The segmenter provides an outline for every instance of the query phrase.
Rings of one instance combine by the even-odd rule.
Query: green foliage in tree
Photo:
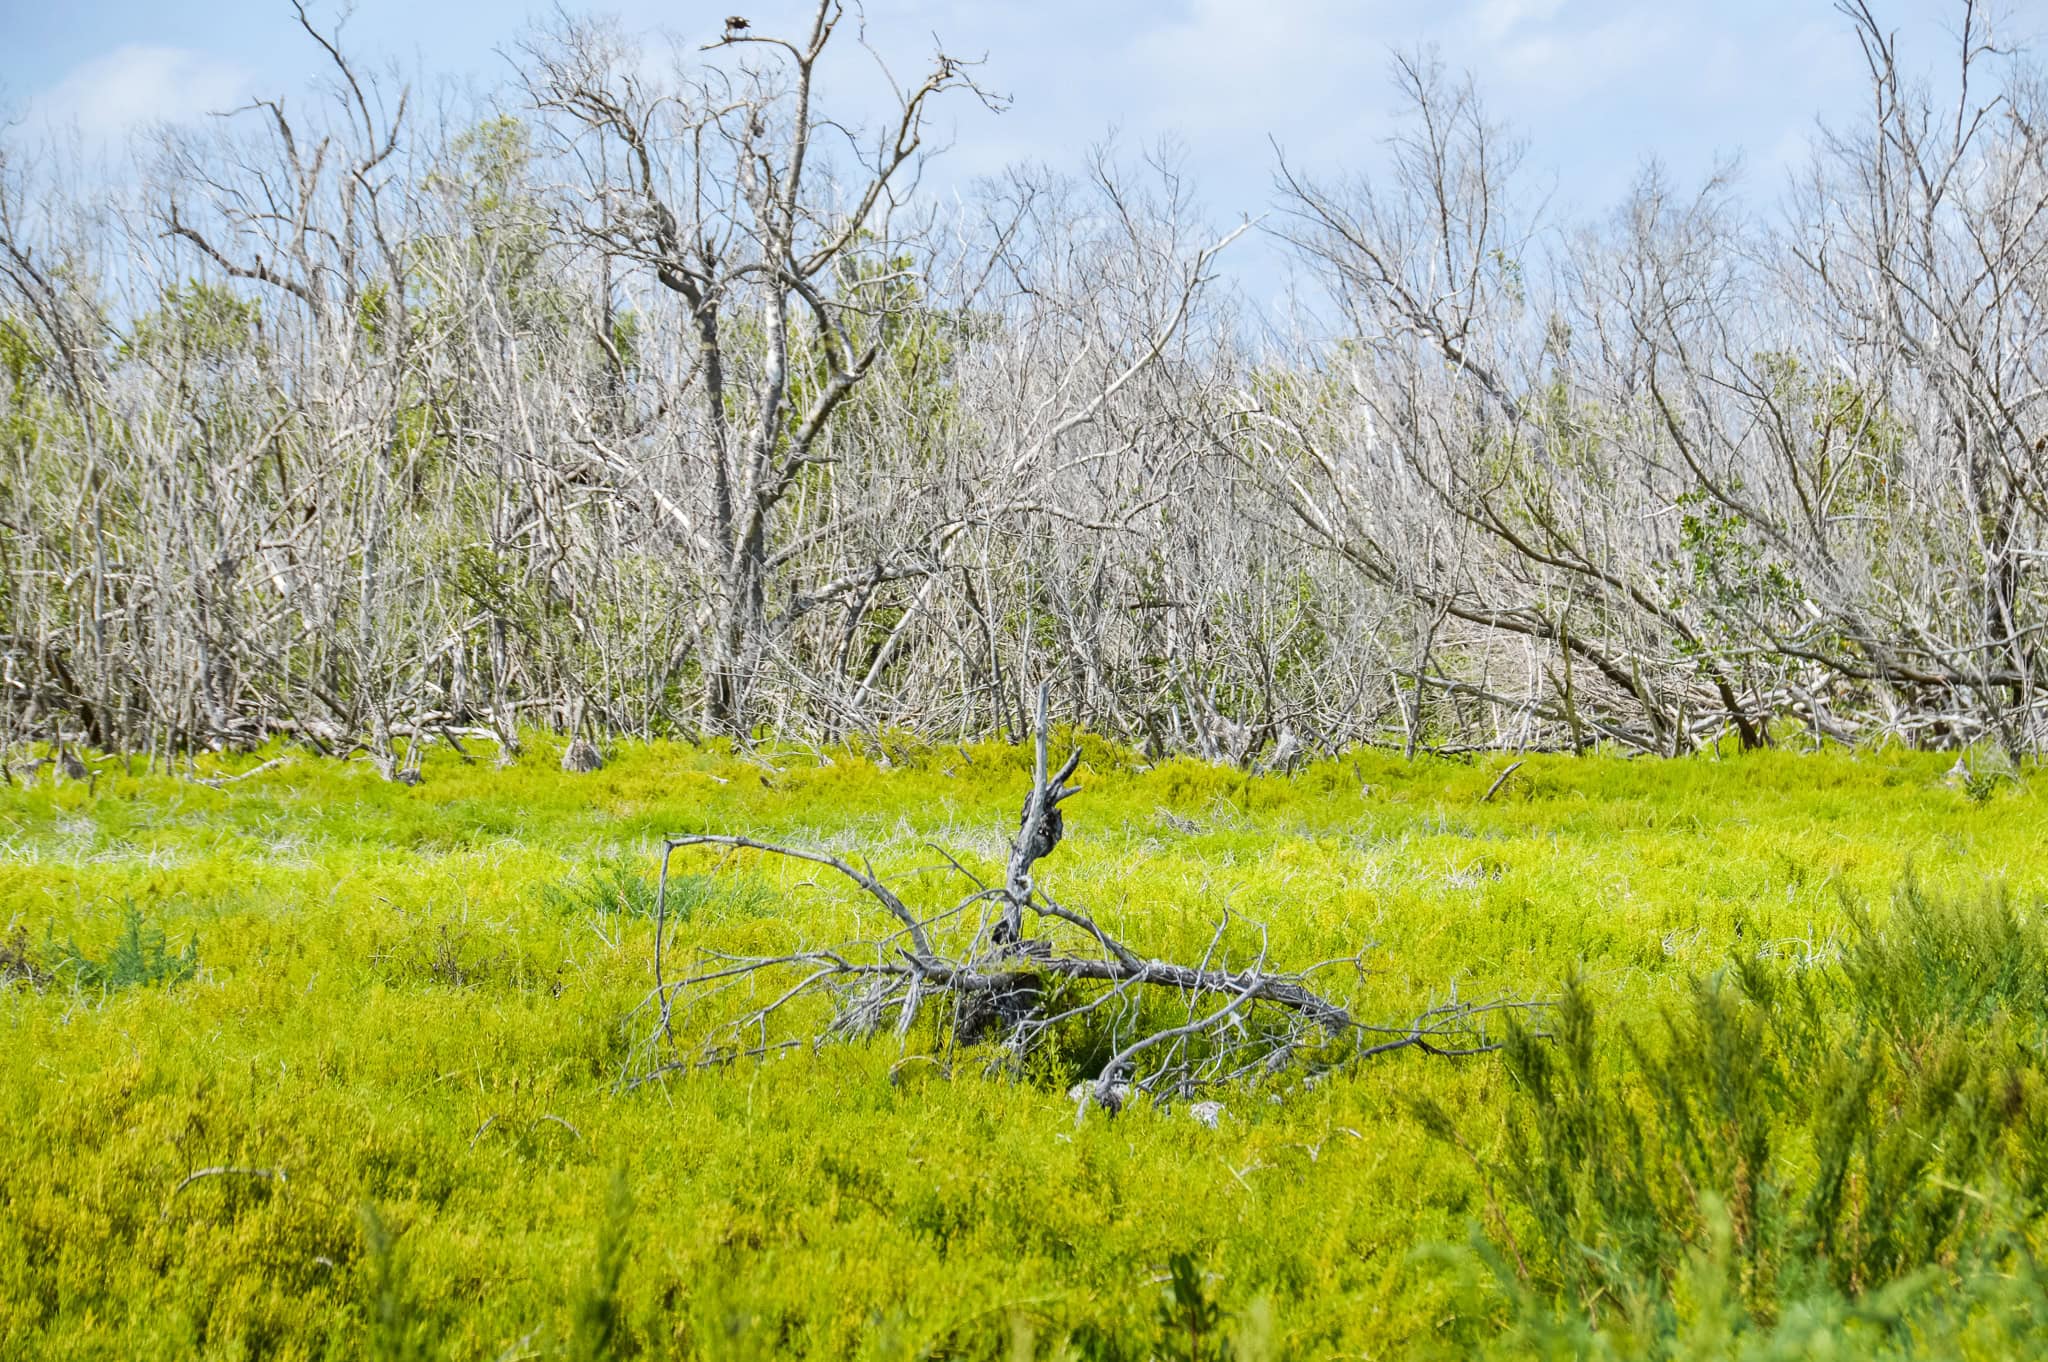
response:
[[[138,319],[118,346],[118,353],[125,358],[194,361],[220,363],[248,351],[255,338],[262,314],[259,303],[240,297],[226,287],[195,280],[163,290],[158,307]]]
[[[459,593],[489,615],[502,620],[530,634],[535,632],[545,609],[521,577],[516,562],[479,544],[463,546],[456,554],[452,566],[452,584]]]
[[[4,370],[13,386],[19,388],[40,378],[47,370],[48,357],[35,343],[27,327],[13,317],[0,317],[0,370]]]
[[[422,275],[430,280],[437,271],[458,270],[480,277],[501,298],[508,314],[503,321],[543,343],[547,337],[567,332],[577,310],[549,273],[547,256],[552,241],[550,215],[532,178],[536,158],[529,126],[508,116],[485,120],[450,141],[446,163],[429,175],[428,186],[441,191],[458,204],[466,232],[455,238],[433,238],[421,244]]]

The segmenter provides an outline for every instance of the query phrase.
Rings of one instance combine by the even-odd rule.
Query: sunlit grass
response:
[[[434,753],[417,789],[306,755],[220,789],[160,775],[0,790],[0,943],[21,938],[40,962],[194,950],[192,978],[171,967],[0,984],[0,1350],[0,1356],[357,1355],[394,1291],[410,1336],[453,1358],[554,1354],[591,1318],[605,1224],[625,1225],[615,1342],[665,1356],[1006,1356],[1022,1333],[1043,1353],[1153,1335],[1173,1254],[1188,1253],[1234,1328],[1269,1328],[1274,1357],[1385,1353],[1420,1347],[1472,1303],[1460,1270],[1421,1251],[1466,1240],[1487,1196],[1470,1162],[1417,1124],[1408,1100],[1422,1091],[1480,1147],[1500,1139],[1509,1105],[1500,1061],[1396,1056],[1312,1089],[1234,1100],[1214,1132],[1171,1110],[1082,1119],[1056,1086],[937,1075],[888,1040],[617,1092],[631,1010],[649,988],[652,926],[636,887],[673,831],[731,831],[860,851],[925,904],[958,897],[935,843],[981,874],[998,870],[1028,775],[1028,754],[1000,746],[753,756],[665,744],[625,749],[599,774],[566,776],[543,741],[509,770]],[[1391,1018],[1445,994],[1547,996],[1575,971],[1611,1020],[1650,1019],[1733,953],[1825,961],[1849,930],[1845,902],[1883,906],[1908,868],[1934,894],[2004,883],[2019,902],[2048,890],[2037,852],[2044,804],[2025,780],[1977,799],[1940,783],[1951,758],[1896,752],[1649,761],[1532,757],[1483,803],[1507,759],[1413,762],[1373,751],[1261,778],[1178,760],[1151,767],[1094,743],[1063,844],[1040,872],[1047,886],[1162,954],[1198,954],[1221,908],[1265,924],[1278,965],[1365,952],[1361,1001]],[[678,944],[763,945],[856,932],[867,909],[842,886],[766,859],[690,856]],[[371,1254],[366,1207],[391,1234],[388,1253]]]

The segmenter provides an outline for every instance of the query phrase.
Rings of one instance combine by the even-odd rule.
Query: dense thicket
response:
[[[1649,171],[1620,210],[1588,228],[1534,210],[1517,149],[1469,87],[1422,58],[1396,64],[1410,112],[1377,176],[1324,182],[1280,164],[1267,219],[1322,296],[1298,318],[1250,316],[1232,300],[1224,246],[1171,166],[1097,158],[1076,176],[1020,169],[943,208],[915,192],[931,110],[990,97],[943,54],[884,124],[854,136],[814,101],[814,75],[862,57],[827,0],[809,30],[781,40],[738,31],[662,76],[605,26],[566,19],[522,50],[522,80],[489,107],[421,109],[333,48],[332,98],[313,110],[269,102],[146,143],[119,189],[78,189],[65,158],[0,148],[0,737],[166,754],[295,734],[403,769],[408,742],[486,734],[515,749],[522,724],[605,733],[1018,734],[1021,696],[1049,677],[1061,715],[1133,740],[1247,761],[1343,742],[1627,747],[1662,752],[1785,736],[2042,748],[2048,447],[2048,110],[2038,78],[1964,7],[1952,103],[1910,84],[1878,18],[1852,2],[1843,27],[1869,60],[1869,102],[1762,221],[1720,179],[1686,190]]]

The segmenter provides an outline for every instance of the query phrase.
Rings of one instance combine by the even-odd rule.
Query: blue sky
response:
[[[1115,127],[1125,147],[1175,135],[1212,214],[1221,222],[1263,210],[1270,199],[1272,138],[1315,173],[1370,168],[1389,127],[1388,53],[1434,43],[1448,64],[1474,73],[1492,111],[1528,139],[1528,163],[1568,220],[1604,213],[1652,154],[1683,182],[1705,173],[1720,155],[1741,154],[1747,191],[1762,205],[1803,157],[1817,114],[1846,119],[1860,98],[1861,58],[1843,20],[1826,0],[1441,0],[1147,0],[1119,5],[1057,0],[867,0],[868,40],[905,75],[920,69],[936,32],[955,55],[988,54],[985,82],[1016,100],[1000,117],[962,101],[943,116],[942,136],[953,144],[936,182],[992,171],[1019,158],[1078,168],[1082,150]],[[157,119],[190,120],[258,93],[294,95],[318,69],[318,56],[280,0],[0,0],[0,105],[31,130],[74,125],[91,145]],[[396,61],[410,78],[497,85],[508,70],[499,53],[549,7],[467,0],[359,0],[344,32],[355,52]],[[658,47],[665,31],[691,45],[715,35],[725,13],[744,12],[761,28],[792,27],[808,6],[793,0],[623,0],[597,6]],[[1875,0],[1925,70],[1947,61],[1956,6],[1934,0]],[[841,69],[845,95],[858,100],[870,58],[854,51]],[[2011,35],[2025,41],[2044,26],[2017,7]],[[320,0],[313,12],[331,20],[333,4]]]

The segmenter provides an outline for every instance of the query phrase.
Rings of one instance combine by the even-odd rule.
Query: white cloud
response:
[[[75,127],[87,141],[115,139],[140,126],[161,121],[178,122],[233,107],[247,98],[253,83],[252,73],[230,62],[190,49],[128,44],[79,64],[48,90],[30,99],[30,117],[57,132]]]

